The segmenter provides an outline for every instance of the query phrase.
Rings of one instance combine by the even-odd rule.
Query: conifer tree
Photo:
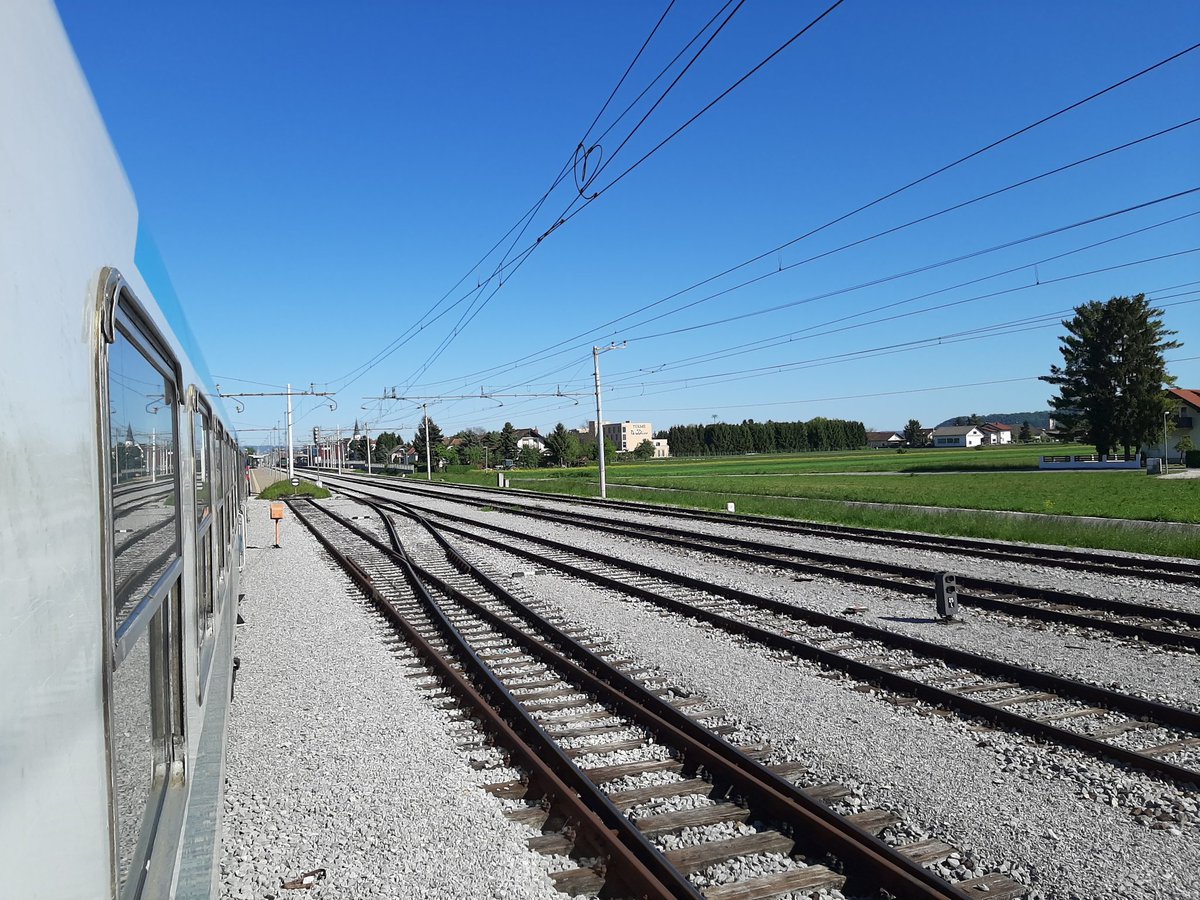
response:
[[[1092,301],[1075,308],[1075,317],[1062,322],[1068,333],[1061,337],[1062,366],[1052,365],[1050,374],[1040,379],[1060,388],[1057,396],[1050,398],[1050,406],[1065,418],[1085,419],[1092,443],[1103,456],[1120,447],[1128,454],[1141,445],[1154,442],[1163,431],[1164,389],[1175,381],[1168,375],[1163,353],[1183,345],[1169,338],[1177,332],[1166,329],[1159,310],[1150,306],[1143,293],[1130,297],[1114,297],[1107,301]]]

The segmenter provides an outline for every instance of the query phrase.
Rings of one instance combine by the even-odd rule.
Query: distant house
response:
[[[402,447],[398,445],[392,451],[389,460],[391,464],[412,465],[416,463],[419,456],[414,447]]]
[[[899,447],[904,445],[905,441],[903,437],[900,433],[893,431],[870,431],[866,433],[868,446],[877,449],[891,447]]]
[[[978,427],[983,434],[983,443],[989,445],[999,445],[1011,443],[1013,439],[1012,428],[1010,425],[1002,423],[986,423]]]
[[[663,458],[669,458],[670,454],[669,444],[667,438],[652,438],[651,440],[654,447],[654,458],[658,459]]]
[[[546,449],[545,439],[540,434],[536,428],[520,428],[514,430],[514,435],[517,439],[516,446],[519,451],[528,447],[532,447],[540,453],[544,453]]]
[[[933,447],[976,447],[982,445],[984,441],[984,434],[980,427],[967,425],[969,426],[947,426],[934,429],[933,434]]]
[[[1170,388],[1167,393],[1171,406],[1170,416],[1166,420],[1164,429],[1168,453],[1168,461],[1172,462],[1180,459],[1184,453],[1178,449],[1178,444],[1186,437],[1190,438],[1193,449],[1200,448],[1200,389],[1190,389]],[[1159,439],[1153,444],[1140,448],[1146,456],[1163,458],[1163,440]]]

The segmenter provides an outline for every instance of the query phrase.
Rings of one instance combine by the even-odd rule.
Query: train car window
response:
[[[108,352],[108,432],[110,477],[112,494],[115,628],[121,628],[174,558],[180,556],[178,508],[175,502],[176,430],[174,385],[138,344],[125,329],[118,329]]]
[[[105,550],[105,603],[109,629],[106,642],[112,672],[105,682],[110,744],[117,869],[121,898],[135,897],[140,890],[158,820],[168,792],[172,767],[182,765],[185,751],[179,635],[180,581],[183,569],[180,502],[177,368],[167,348],[118,274],[108,269],[103,284],[105,309],[112,317],[103,325],[98,386],[102,419],[104,508],[109,515]]]
[[[121,897],[136,896],[144,863],[149,853],[154,823],[170,776],[170,767],[175,754],[182,754],[182,707],[175,690],[180,682],[171,676],[171,666],[179,664],[171,645],[174,630],[169,621],[178,614],[178,581],[168,602],[160,606],[150,619],[145,638],[134,643],[113,676],[113,766],[115,775],[118,870]]]
[[[219,424],[210,432],[212,469],[212,501],[216,513],[214,523],[214,541],[216,542],[217,572],[223,574],[225,567],[225,549],[224,480],[224,442]]]
[[[197,524],[203,522],[204,518],[211,513],[211,483],[209,437],[211,418],[207,410],[202,406],[194,412],[192,423],[193,427],[193,450],[195,462],[195,477],[194,481],[196,518]]]
[[[201,647],[213,630],[214,600],[212,577],[213,547],[213,514],[213,470],[211,414],[203,400],[198,399],[192,418],[193,450],[195,462],[195,476],[193,480],[197,521],[196,593],[197,641]]]

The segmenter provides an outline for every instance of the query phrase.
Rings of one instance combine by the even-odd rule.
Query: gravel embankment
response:
[[[1200,659],[1196,654],[1131,642],[1086,629],[1039,622],[975,610],[964,610],[962,624],[946,626],[935,620],[932,601],[893,591],[856,586],[818,577],[800,581],[791,573],[729,560],[719,560],[702,553],[657,548],[649,542],[495,512],[475,512],[475,519],[538,536],[580,545],[624,559],[673,571],[838,616],[851,606],[862,610],[854,617],[873,626],[992,657],[1195,709],[1200,708]],[[464,507],[444,501],[423,501],[425,506],[461,513]],[[882,547],[878,550],[900,557],[902,550]]]
[[[1197,795],[1073,751],[1039,744],[1020,736],[978,729],[958,719],[932,716],[922,707],[899,709],[886,702],[879,692],[862,692],[843,678],[606,591],[564,579],[504,553],[473,547],[470,555],[497,573],[526,572],[508,581],[532,599],[560,607],[569,618],[610,639],[622,654],[658,668],[685,689],[701,693],[750,726],[784,758],[805,760],[816,780],[839,781],[855,788],[866,804],[897,810],[912,833],[945,839],[988,870],[1008,871],[1036,886],[1032,897],[1078,900],[1113,896],[1138,900],[1200,897],[1200,829],[1196,829]]]
[[[389,648],[389,634],[304,528],[290,515],[284,525],[283,549],[274,549],[266,502],[251,500],[247,512],[249,546],[242,611],[247,623],[239,628],[235,653],[242,659],[230,721],[221,877],[223,899],[286,898],[295,892],[280,890],[281,881],[323,867],[328,875],[305,896],[345,897],[562,899],[547,877],[548,861],[525,848],[526,833],[504,818],[502,803],[477,787],[484,779],[452,745],[450,718],[427,701],[416,679],[404,678],[403,654]]]
[[[768,526],[749,526],[673,518],[669,510],[659,513],[622,511],[618,512],[595,507],[584,507],[585,514],[623,521],[638,521],[683,528],[714,535],[738,536],[805,550],[837,554],[874,561],[894,562],[1005,580],[1028,585],[1083,593],[1095,596],[1190,610],[1200,609],[1200,588],[1167,583],[1155,583],[1134,576],[1124,577],[977,557],[968,551],[954,552],[871,544],[847,538],[800,535],[772,529]],[[522,498],[516,502],[543,505],[555,511],[562,510],[564,501]],[[1142,559],[1150,557],[1111,552],[1112,562],[1119,564],[1123,557]],[[437,496],[432,489],[427,494]]]

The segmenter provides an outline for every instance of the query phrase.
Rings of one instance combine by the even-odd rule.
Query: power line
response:
[[[629,340],[645,340],[759,315],[838,296],[868,287],[872,287],[996,252],[1046,237],[1117,217],[1199,191],[1198,187],[1178,194],[1173,194],[1023,237],[915,268],[884,276],[854,285],[829,291],[765,309],[696,326],[648,335],[632,336]],[[1060,258],[1190,217],[1197,213],[1189,213],[1073,250],[1023,264],[979,279],[971,280],[941,290],[949,290],[1025,268],[1031,268]],[[557,356],[580,349],[586,345],[576,345],[539,357]],[[739,285],[700,299],[715,298],[744,285]],[[632,329],[656,320],[658,316],[628,326]],[[502,367],[502,371],[510,370],[531,356]],[[776,273],[769,273],[746,283],[752,283]],[[614,331],[604,335],[610,337],[618,333]],[[923,295],[912,299],[917,300],[930,295]],[[870,310],[855,315],[868,314]]]
[[[742,345],[715,351],[700,356],[664,363],[654,367],[655,372],[667,371],[760,351],[796,341],[828,336],[864,327],[998,297],[1049,285],[1199,252],[1200,246],[1186,250],[1120,263],[990,292],[910,311],[824,331],[814,330],[842,320],[810,326],[797,332],[749,345]],[[642,370],[618,373],[612,379],[614,383],[620,383],[622,374],[632,379],[646,372]],[[911,301],[904,300],[882,306],[872,311],[879,311]]]
[[[595,335],[600,329],[611,327],[631,317],[703,286],[778,253],[934,178],[1011,141],[1086,104],[1134,81],[1200,48],[1200,41],[1161,60],[1017,129],[925,174],[883,194],[796,237],[696,282],[691,285],[602,324],[591,328],[509,363],[471,373],[463,378],[477,378],[500,368],[521,363],[544,354],[576,340]]]
[[[334,379],[332,383],[342,381],[352,376],[364,374],[405,343],[408,338],[440,318],[441,314],[426,323],[425,319],[434,313],[459,286],[519,228],[517,236],[488,278],[471,291],[454,301],[450,308],[456,306],[476,291],[480,291],[495,278],[503,279],[503,272],[513,247],[524,233],[551,194],[562,182],[572,169],[574,154],[564,165],[549,187],[525,214],[434,304],[400,335],[367,361],[344,375]],[[671,1],[655,24],[583,136],[584,142],[630,73],[674,5],[675,0]],[[350,381],[339,389],[343,389],[349,386]]]

